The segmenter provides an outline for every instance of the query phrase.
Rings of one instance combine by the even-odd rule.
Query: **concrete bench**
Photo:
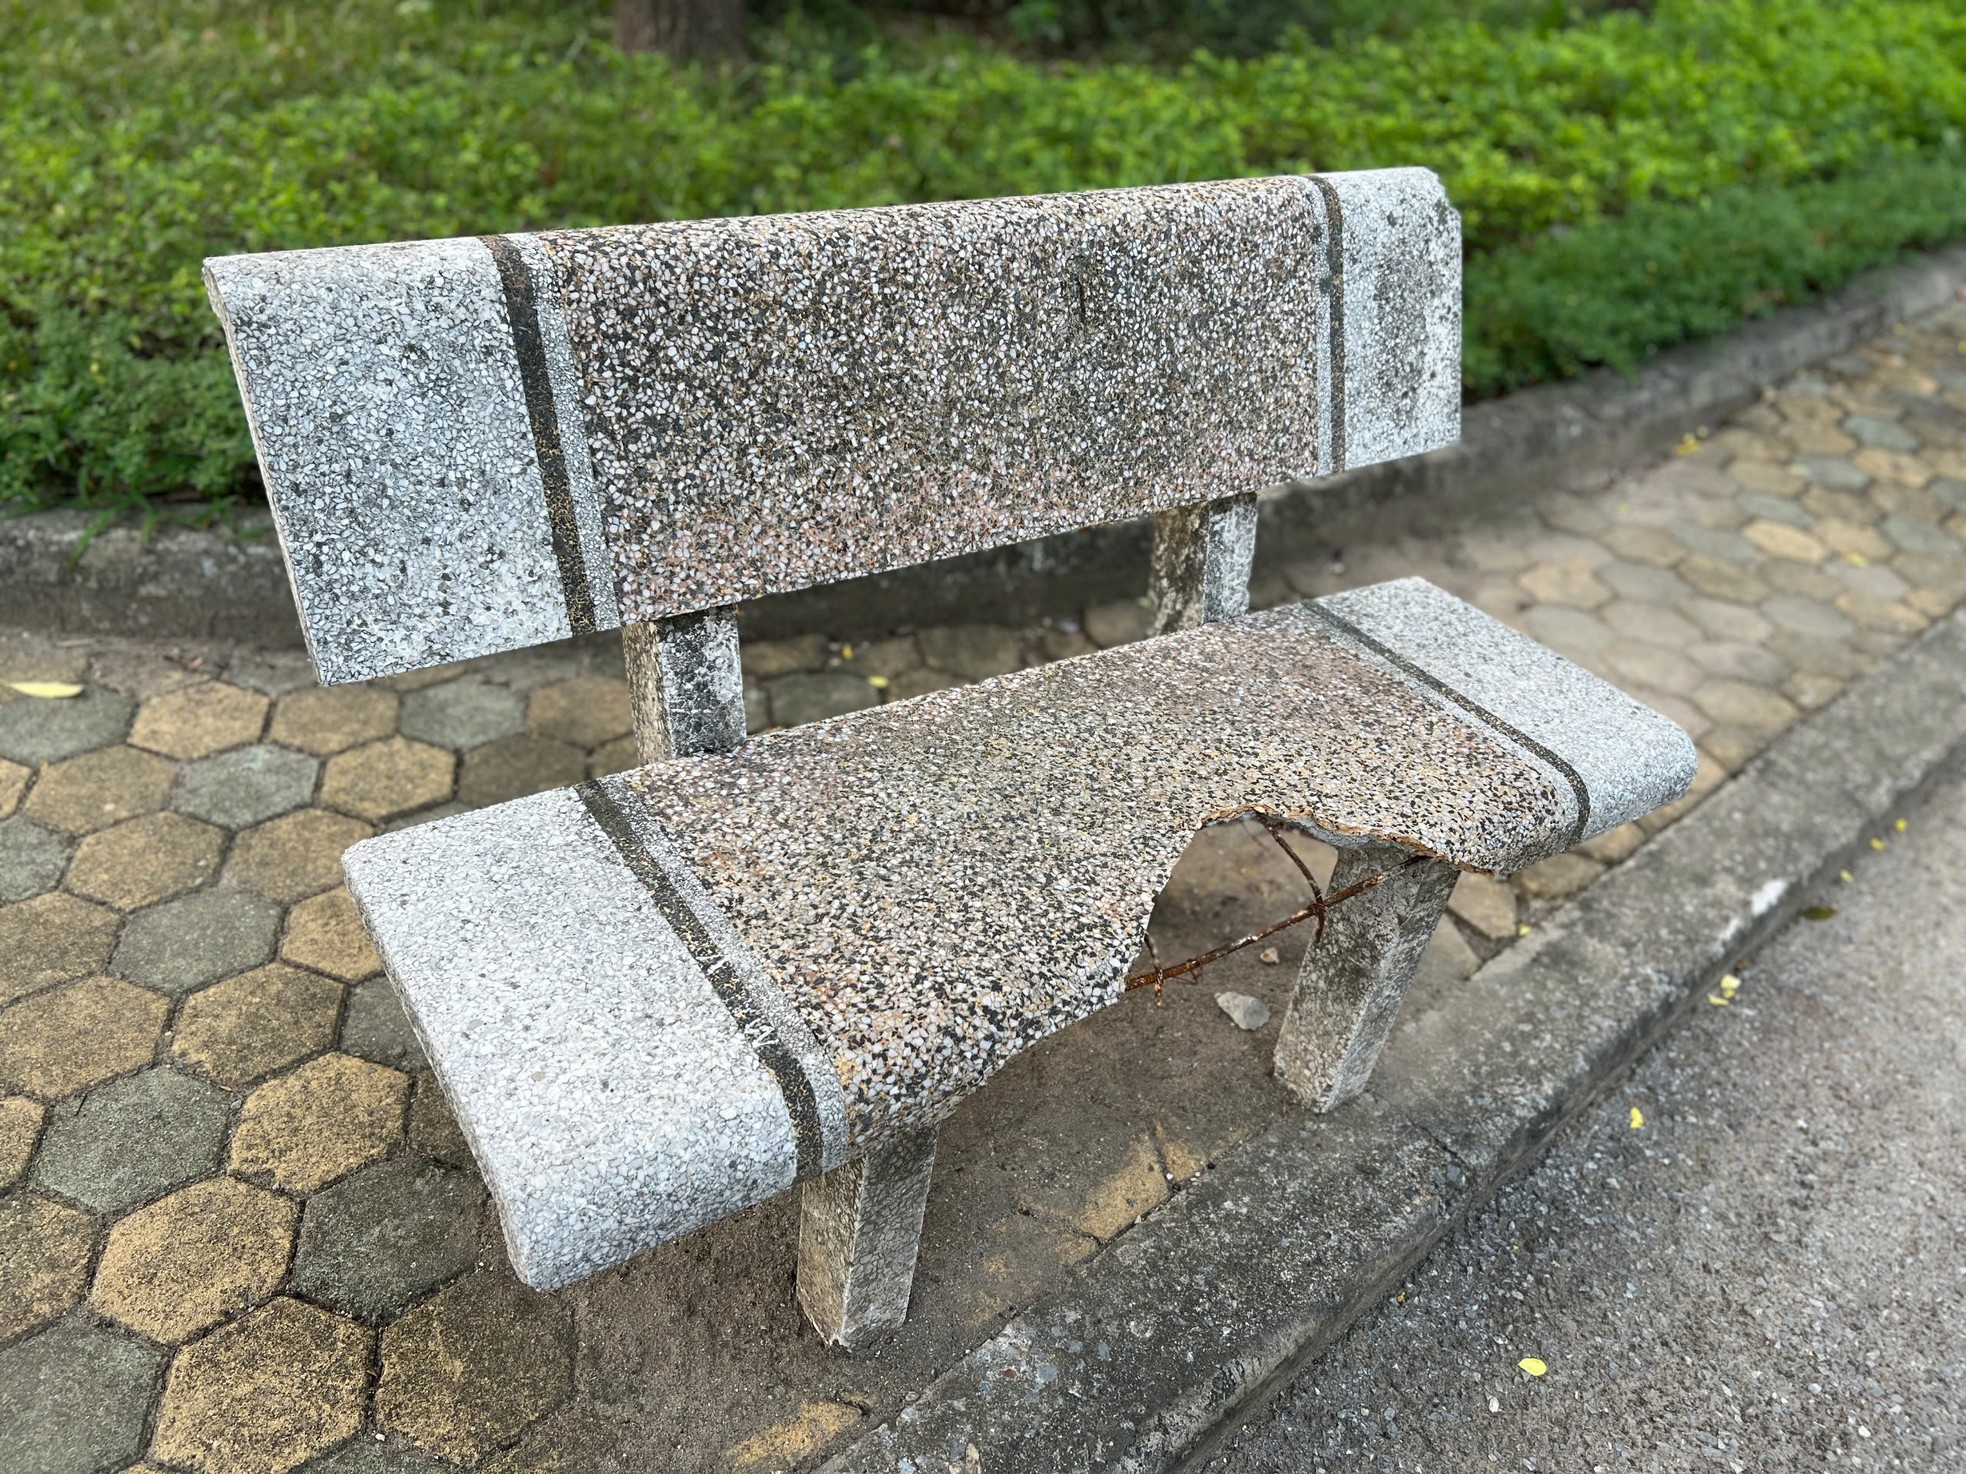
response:
[[[1121,996],[1155,897],[1197,829],[1252,813],[1340,846],[1332,893],[1278,1038],[1276,1073],[1323,1110],[1361,1088],[1460,869],[1505,874],[1680,796],[1693,777],[1693,747],[1671,722],[1425,582],[1410,579],[1253,615],[1245,611],[1260,488],[1446,444],[1458,429],[1458,223],[1430,173],[1395,171],[235,257],[208,262],[315,663],[326,681],[368,678],[620,625],[645,768],[364,841],[346,855],[349,884],[487,1178],[518,1274],[541,1289],[567,1284],[804,1182],[798,1295],[822,1335],[849,1345],[904,1318],[939,1120],[1025,1047]],[[1157,639],[746,741],[734,607],[740,600],[1151,513]]]

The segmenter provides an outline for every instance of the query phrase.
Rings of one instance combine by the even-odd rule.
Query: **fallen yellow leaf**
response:
[[[63,682],[40,682],[36,681],[16,682],[4,682],[10,688],[24,695],[41,699],[65,699],[80,696],[84,688],[78,684]]]
[[[1839,880],[1844,883],[1852,883],[1854,878],[1852,874],[1848,869],[1839,871]]]
[[[1725,997],[1715,994],[1709,994],[1707,1000],[1712,1006],[1723,1007],[1728,1006],[1731,1000]]]
[[[1845,562],[1852,566],[1859,568],[1869,567],[1870,561],[1864,554],[1853,552],[1847,552],[1842,555]]]
[[[1739,978],[1732,974],[1726,974],[1718,981],[1721,995],[1731,1001],[1737,993],[1741,985]]]
[[[1876,837],[1872,837],[1869,841],[1870,846],[1873,850],[1882,851],[1886,848],[1886,843],[1882,838]]]
[[[840,654],[843,660],[851,661],[854,657],[853,652],[853,648],[850,642],[842,645]]]
[[[1533,929],[1528,923],[1519,923],[1516,934],[1520,937],[1531,935]]]
[[[1701,444],[1698,437],[1689,432],[1675,448],[1675,453],[1682,456],[1690,454],[1698,450]]]
[[[1532,1377],[1541,1377],[1545,1375],[1548,1369],[1546,1363],[1539,1358],[1531,1357],[1525,1357],[1517,1363],[1518,1368]]]
[[[1896,832],[1903,833],[1907,831],[1908,824],[1907,820],[1903,818],[1899,818],[1895,823]]]
[[[1629,1119],[1630,1129],[1639,1130],[1643,1128],[1645,1123],[1643,1114],[1639,1107],[1634,1106],[1630,1108]]]
[[[890,680],[887,676],[873,675],[866,678],[869,685],[878,690],[885,690],[890,686]]]

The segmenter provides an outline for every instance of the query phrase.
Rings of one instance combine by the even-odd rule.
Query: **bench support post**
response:
[[[1361,1091],[1387,1038],[1412,977],[1443,913],[1459,872],[1445,862],[1428,858],[1409,864],[1411,853],[1397,846],[1375,843],[1340,850],[1329,889],[1339,890],[1381,874],[1388,879],[1330,909],[1322,941],[1307,951],[1277,1042],[1274,1073],[1290,1090],[1319,1111],[1329,1111]]]
[[[1150,592],[1155,610],[1153,634],[1160,635],[1246,614],[1257,523],[1256,495],[1249,494],[1156,513]]]
[[[797,1280],[798,1299],[824,1341],[851,1349],[876,1332],[902,1325],[907,1313],[936,1145],[935,1126],[901,1133],[864,1156],[805,1183],[802,1192],[802,1215]]]
[[[643,764],[706,752],[729,752],[744,742],[747,732],[735,610],[726,608],[623,626],[622,635],[639,756]]]

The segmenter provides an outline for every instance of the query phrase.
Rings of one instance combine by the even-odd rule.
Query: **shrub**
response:
[[[0,0],[0,500],[111,502],[184,490],[204,499],[252,488],[251,455],[197,267],[208,254],[487,231],[964,197],[1248,174],[1427,163],[1441,172],[1468,228],[1468,382],[1481,393],[1602,362],[1629,365],[1655,347],[1839,280],[1860,265],[1951,232],[1966,121],[1966,18],[1950,0],[1662,0],[1649,15],[1617,10],[1573,25],[1497,31],[1462,22],[1332,50],[1303,42],[1249,60],[1196,55],[1180,66],[1041,64],[948,38],[871,46],[843,60],[792,25],[762,39],[765,62],[736,76],[675,69],[658,57],[623,58],[598,41],[600,16],[557,7],[363,0],[305,9],[239,0],[80,0],[64,7]],[[1634,259],[1663,263],[1641,281]]]

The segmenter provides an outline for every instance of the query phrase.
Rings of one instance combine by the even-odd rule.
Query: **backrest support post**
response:
[[[1150,592],[1155,612],[1153,634],[1160,635],[1246,614],[1257,522],[1256,496],[1252,493],[1156,513]]]
[[[747,733],[735,608],[722,608],[623,626],[622,637],[639,757],[644,764],[707,752],[728,752],[745,742]]]

